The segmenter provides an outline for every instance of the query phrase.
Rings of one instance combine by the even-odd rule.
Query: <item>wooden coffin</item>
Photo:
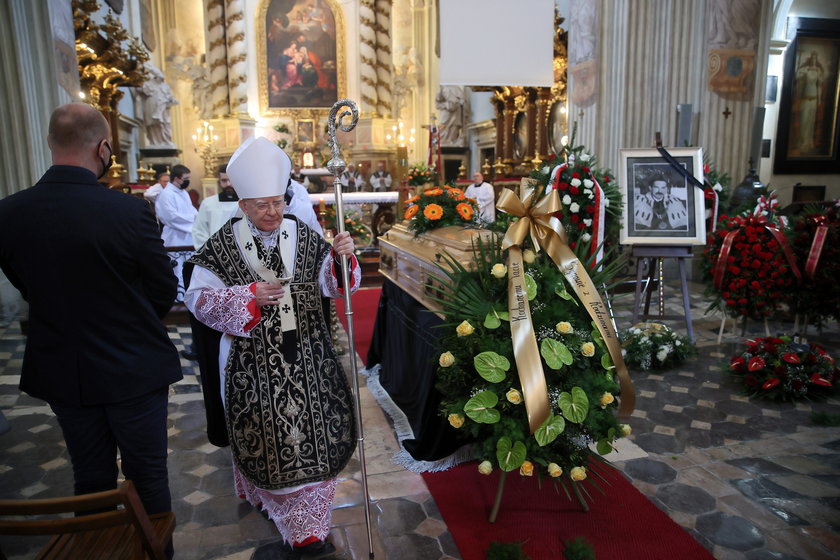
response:
[[[436,281],[432,276],[443,277],[447,262],[441,257],[444,251],[467,268],[474,268],[473,259],[473,240],[479,237],[488,244],[493,238],[493,232],[482,229],[467,229],[457,226],[446,227],[432,230],[416,236],[404,223],[398,223],[379,238],[380,256],[379,270],[381,274],[396,284],[430,310],[437,312],[441,309],[440,305],[428,298],[441,296]]]

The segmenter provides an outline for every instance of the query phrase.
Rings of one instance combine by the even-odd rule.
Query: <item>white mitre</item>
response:
[[[233,187],[240,199],[266,198],[285,195],[291,170],[291,161],[287,154],[274,143],[263,137],[257,138],[251,137],[241,144],[231,157],[227,167],[227,172]]]

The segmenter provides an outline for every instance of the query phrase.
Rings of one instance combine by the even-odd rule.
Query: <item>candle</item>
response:
[[[326,211],[325,199],[321,198],[319,204],[319,208],[321,213],[325,213]]]

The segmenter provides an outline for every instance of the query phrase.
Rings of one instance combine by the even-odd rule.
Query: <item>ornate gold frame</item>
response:
[[[260,113],[261,117],[282,116],[298,117],[303,116],[315,118],[317,124],[319,117],[326,117],[331,107],[281,108],[269,108],[268,89],[266,39],[267,41],[265,24],[267,11],[272,0],[260,0],[256,15],[255,29],[257,33],[258,67],[258,80]],[[336,27],[337,99],[346,98],[346,61],[345,20],[342,8],[337,0],[323,0],[333,11]]]

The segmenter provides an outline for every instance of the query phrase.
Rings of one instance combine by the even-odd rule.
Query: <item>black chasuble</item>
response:
[[[287,215],[283,220],[293,220],[296,224],[298,240],[294,255],[294,274],[289,286],[296,316],[296,330],[283,333],[280,324],[281,306],[263,306],[261,320],[250,332],[250,337],[234,337],[225,368],[226,373],[224,389],[226,422],[234,461],[245,478],[259,488],[271,490],[326,480],[337,476],[346,465],[355,450],[356,432],[351,390],[332,343],[318,279],[320,267],[331,248],[316,232]],[[234,233],[235,219],[226,224],[189,260],[213,273],[228,286],[240,286],[263,281],[251,267],[237,245]],[[257,243],[261,262],[272,270],[280,272],[279,246],[267,252],[260,241],[252,237],[246,241]]]

